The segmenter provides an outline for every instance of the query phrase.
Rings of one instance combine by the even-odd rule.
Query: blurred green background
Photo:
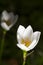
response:
[[[41,35],[38,45],[35,47],[34,52],[34,53],[27,57],[26,64],[27,65],[43,65],[43,1],[39,0],[40,1],[36,0],[31,0],[33,1],[29,0],[31,1],[27,0],[0,0],[0,23],[1,21],[1,14],[3,10],[7,10],[9,12],[14,12],[14,14],[18,14],[19,17],[17,22],[16,23],[10,30],[10,31],[7,32],[5,38],[5,43],[3,51],[2,60],[2,65],[22,65],[23,60],[22,55],[22,50],[21,50],[16,46],[17,42],[16,34],[18,26],[21,25],[25,26],[26,28],[29,24],[30,25],[33,27],[34,31],[38,31],[36,30],[41,31]],[[0,25],[0,47],[1,45],[1,41],[3,34],[3,30]],[[30,50],[28,53],[31,52]]]

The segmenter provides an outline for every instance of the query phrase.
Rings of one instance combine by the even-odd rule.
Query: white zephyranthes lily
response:
[[[41,32],[37,31],[35,32],[34,33],[32,28],[30,24],[25,30],[25,27],[21,25],[20,25],[17,31],[17,38],[18,42],[17,46],[21,49],[27,51],[28,51],[32,50],[37,44],[39,40]]]
[[[18,18],[18,15],[14,15],[13,12],[8,13],[7,11],[3,11],[2,13],[1,20],[1,24],[2,28],[8,31],[9,29],[10,31],[10,29],[16,22]]]

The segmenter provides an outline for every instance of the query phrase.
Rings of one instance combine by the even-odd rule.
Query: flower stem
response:
[[[0,62],[1,60],[1,59],[3,51],[4,43],[6,31],[4,29],[3,34],[3,36],[1,44],[0,56]]]
[[[27,52],[25,51],[23,51],[23,65],[25,65],[26,61]]]

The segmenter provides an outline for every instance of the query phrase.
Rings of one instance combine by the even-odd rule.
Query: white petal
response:
[[[18,43],[20,43],[22,39],[21,37],[17,32],[17,39]]]
[[[30,40],[31,40],[33,32],[33,30],[31,26],[29,25],[26,29],[23,36],[24,39],[27,38]]]
[[[8,31],[9,30],[10,30],[9,26],[6,26],[8,25],[4,22],[1,23],[2,28]]]
[[[16,23],[18,19],[18,15],[14,15],[14,25]]]
[[[18,16],[19,15],[14,15],[13,12],[11,12],[9,13],[10,17],[10,21],[15,24],[17,22]]]
[[[36,40],[34,40],[28,48],[28,51],[32,50],[37,44]]]
[[[22,50],[23,50],[27,51],[28,49],[25,45],[18,43],[17,46]]]
[[[33,40],[36,39],[37,43],[38,43],[41,33],[42,32],[37,31],[33,33]]]
[[[10,17],[8,13],[6,12],[8,11],[3,11],[2,14],[1,20],[7,20],[5,21],[9,20]]]
[[[13,12],[10,12],[9,15],[10,15],[10,19],[14,20],[14,16]]]
[[[18,16],[19,15],[15,15],[14,18],[10,18],[11,25],[9,26],[10,28],[17,22]]]
[[[23,36],[25,29],[21,24],[18,28],[17,33],[18,34],[22,37],[23,37]]]

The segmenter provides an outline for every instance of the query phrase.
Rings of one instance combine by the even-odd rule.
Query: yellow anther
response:
[[[28,47],[31,43],[31,41],[27,39],[26,40],[22,39],[21,43],[24,44],[26,44],[24,45]]]

